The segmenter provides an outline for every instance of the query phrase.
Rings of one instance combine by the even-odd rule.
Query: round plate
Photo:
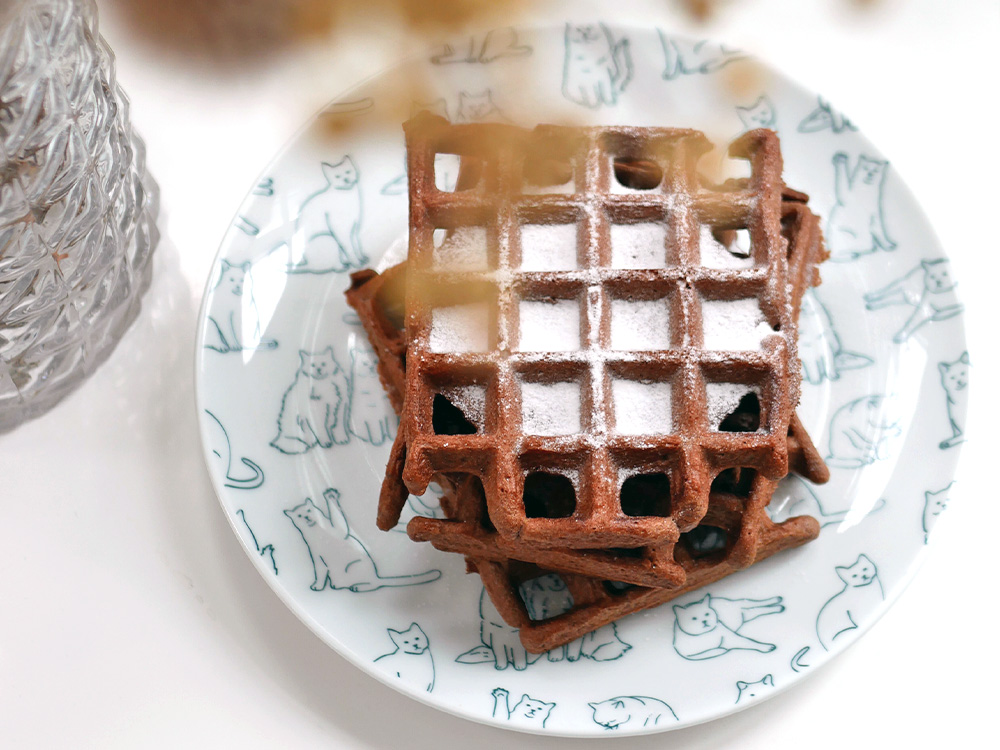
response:
[[[198,337],[197,397],[205,453],[222,506],[255,565],[285,603],[326,642],[364,671],[413,698],[461,716],[505,728],[572,736],[649,733],[696,724],[746,707],[796,683],[855,640],[884,612],[912,576],[950,489],[964,422],[968,362],[961,312],[947,260],[914,200],[884,157],[829,103],[740,53],[713,42],[673,38],[660,30],[595,25],[496,31],[463,38],[374,78],[318,115],[270,165],[243,204],[222,245],[207,288]],[[821,216],[832,258],[822,269],[824,282],[803,303],[800,349],[805,374],[799,415],[830,464],[833,479],[820,488],[793,477],[782,482],[771,508],[776,518],[810,513],[823,523],[819,539],[652,611],[626,618],[585,640],[536,658],[524,654],[514,632],[492,617],[477,576],[466,574],[462,557],[409,541],[403,527],[380,533],[373,524],[379,490],[397,421],[383,396],[366,336],[343,298],[350,270],[374,264],[407,233],[407,204],[401,124],[412,108],[431,108],[455,121],[556,122],[697,127],[723,145],[750,127],[773,127],[781,135],[787,184],[808,193]],[[410,499],[403,521],[413,514],[441,515],[434,495]],[[554,607],[560,596],[538,585],[524,595],[545,598]],[[732,167],[719,151],[704,161],[707,169]],[[438,179],[454,181],[454,164],[442,161]]]

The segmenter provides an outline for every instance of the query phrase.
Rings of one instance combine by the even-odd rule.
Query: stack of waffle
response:
[[[816,266],[826,257],[817,217],[807,208],[807,197],[783,186],[779,140],[771,130],[751,130],[731,146],[729,155],[749,161],[750,177],[710,186],[698,173],[698,162],[712,147],[698,131],[662,128],[457,125],[424,113],[406,123],[410,208],[409,259],[381,274],[366,270],[353,275],[347,299],[358,313],[378,357],[382,383],[401,420],[379,499],[378,527],[394,528],[410,493],[423,494],[431,480],[443,487],[446,519],[412,518],[409,537],[465,556],[469,569],[478,572],[493,603],[532,653],[557,647],[632,612],[661,604],[818,535],[819,524],[807,516],[774,524],[765,512],[778,481],[791,470],[817,483],[828,479],[827,469],[795,414],[801,378],[796,345],[800,302],[805,289],[820,282]],[[574,604],[567,612],[532,620],[519,592],[522,583],[553,572],[563,578]],[[434,174],[442,154],[458,155],[461,164],[455,190],[443,190]]]

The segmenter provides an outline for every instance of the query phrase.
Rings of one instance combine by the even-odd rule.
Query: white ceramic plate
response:
[[[657,30],[595,25],[587,28],[504,29],[463,39],[369,81],[316,117],[267,168],[226,235],[208,285],[199,330],[197,393],[205,453],[223,507],[251,559],[285,604],[332,647],[367,673],[420,701],[467,718],[516,730],[576,736],[608,736],[663,731],[717,718],[786,689],[841,651],[873,624],[910,580],[950,489],[964,420],[968,365],[961,312],[946,259],[922,213],[885,158],[835,109],[779,74],[717,44],[672,38]],[[375,262],[406,232],[407,210],[401,118],[398,92],[412,90],[413,80],[424,81],[413,106],[430,106],[458,121],[493,120],[689,126],[723,144],[752,126],[774,127],[782,137],[787,183],[810,194],[813,209],[821,213],[833,260],[823,268],[824,285],[807,298],[802,314],[803,396],[799,414],[831,464],[833,478],[821,488],[786,479],[772,504],[777,517],[809,512],[824,523],[820,539],[653,611],[626,618],[585,644],[529,661],[510,630],[493,624],[477,576],[466,575],[462,558],[409,541],[402,529],[381,533],[374,526],[376,499],[397,422],[381,392],[365,336],[343,298],[349,270]],[[723,644],[708,659],[682,644],[693,615],[703,615],[702,634]],[[432,493],[410,501],[407,514],[441,514]],[[332,443],[319,428],[328,413],[338,415]],[[327,367],[316,379],[305,371]]]

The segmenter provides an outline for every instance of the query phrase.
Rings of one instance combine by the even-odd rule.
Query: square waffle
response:
[[[483,484],[490,521],[500,538],[541,548],[661,550],[663,565],[670,559],[666,550],[706,515],[713,476],[748,469],[774,481],[788,472],[788,433],[799,391],[795,273],[814,279],[815,258],[792,265],[782,232],[783,196],[781,151],[773,131],[753,130],[734,143],[730,154],[750,162],[750,178],[713,189],[700,183],[696,165],[711,144],[697,131],[662,128],[567,128],[544,125],[530,131],[507,125],[456,125],[424,113],[405,124],[410,188],[410,243],[404,311],[406,348],[404,408],[383,488],[383,505],[398,504],[410,492],[421,494],[435,474],[476,475]],[[527,237],[538,228],[576,227],[575,267],[541,270],[526,261]],[[616,322],[616,312],[635,302],[649,303],[665,325],[665,340],[656,346],[617,344],[614,330],[626,328],[635,309]],[[745,228],[751,238],[747,268],[711,268],[702,263],[704,227],[716,237]],[[757,343],[748,346],[725,337],[733,304],[759,318]],[[458,190],[440,191],[433,180],[436,155],[459,154],[463,167]],[[643,232],[660,238],[655,258],[621,260]],[[734,425],[719,422],[718,401],[734,406],[733,393],[751,402]],[[447,406],[457,401],[474,417],[459,431],[446,419]],[[568,185],[540,193],[546,175],[569,175]],[[622,497],[636,494],[651,500],[623,508]],[[575,343],[553,334],[577,331]]]

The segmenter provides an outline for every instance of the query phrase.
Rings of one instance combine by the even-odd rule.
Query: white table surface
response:
[[[15,748],[295,747],[378,748],[499,747],[560,748],[572,741],[510,733],[460,720],[416,703],[364,675],[323,644],[285,608],[249,563],[219,507],[203,463],[194,407],[194,337],[198,307],[218,244],[240,201],[277,150],[321,104],[362,76],[382,68],[404,45],[371,30],[362,42],[341,28],[339,45],[304,45],[278,56],[228,68],[139,34],[123,9],[139,0],[100,0],[103,32],[116,52],[120,80],[131,97],[134,123],[148,144],[149,166],[162,188],[161,241],[143,311],[111,358],[82,388],[45,416],[0,438],[0,746]],[[1000,495],[978,466],[991,461],[995,440],[985,427],[1000,422],[996,400],[983,397],[1000,373],[994,344],[1000,243],[988,224],[997,218],[998,42],[1000,7],[993,1],[882,0],[863,13],[852,0],[729,0],[708,24],[696,25],[670,1],[582,2],[565,3],[574,19],[613,18],[726,39],[761,56],[835,103],[883,150],[924,207],[950,257],[964,302],[973,370],[973,404],[960,478],[962,489],[936,529],[923,569],[895,606],[855,646],[794,688],[749,710],[690,730],[615,741],[618,748],[852,748],[889,741],[899,747],[982,746],[997,712],[999,614],[994,552]],[[562,21],[566,11],[550,1],[532,11],[532,17]]]

